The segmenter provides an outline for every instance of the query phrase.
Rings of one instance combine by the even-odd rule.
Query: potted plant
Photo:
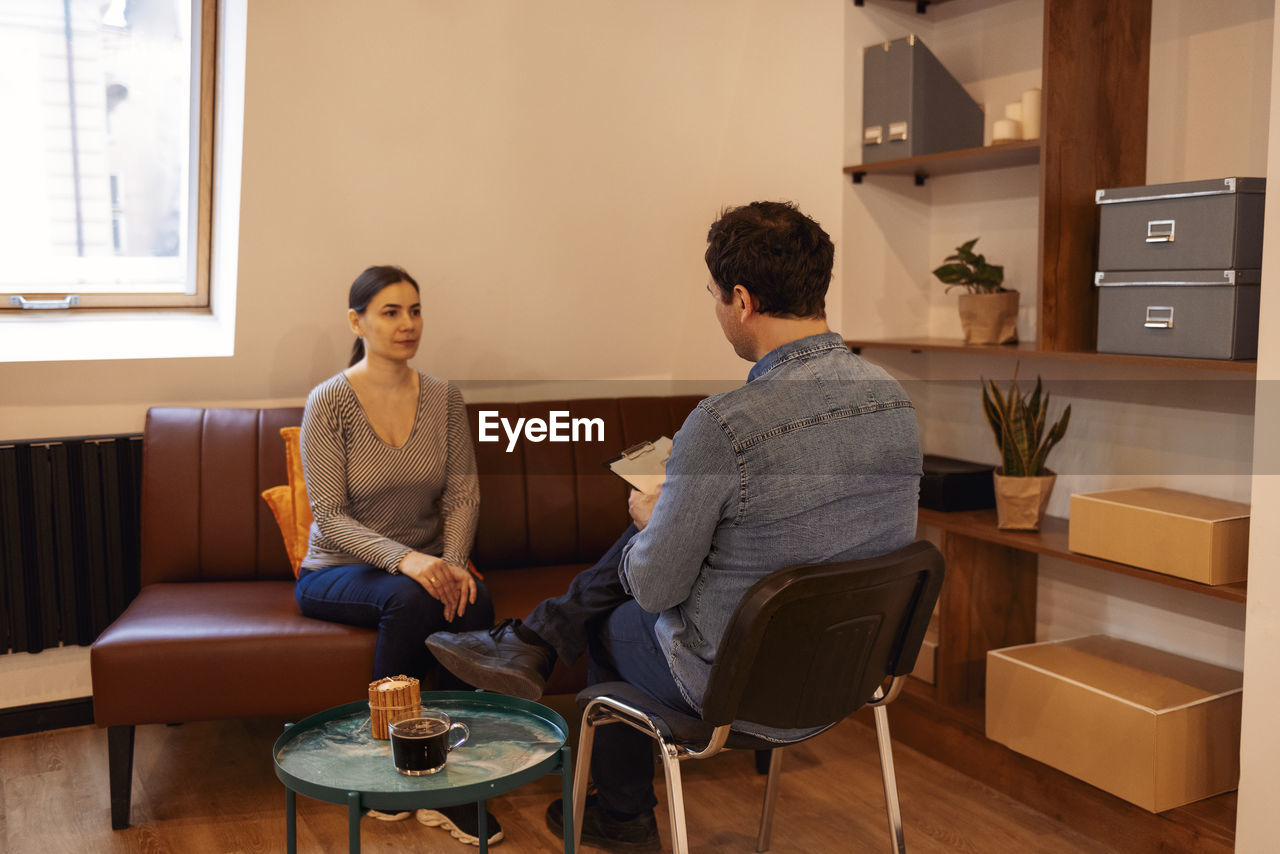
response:
[[[956,253],[946,258],[944,264],[933,271],[933,275],[946,285],[948,293],[954,287],[964,287],[968,292],[959,296],[959,313],[966,343],[979,344],[998,344],[1015,343],[1017,339],[1016,323],[1019,300],[1018,291],[1003,288],[1003,266],[987,264],[984,254],[974,254],[973,249],[979,238],[975,238],[956,248]]]
[[[1038,531],[1041,524],[1056,475],[1046,467],[1047,455],[1066,433],[1072,408],[1067,406],[1058,421],[1046,430],[1051,395],[1043,392],[1040,377],[1031,396],[1026,398],[1017,386],[1016,372],[1007,393],[1002,394],[994,381],[983,381],[983,407],[1001,456],[1001,465],[994,474],[998,527],[1002,529]]]

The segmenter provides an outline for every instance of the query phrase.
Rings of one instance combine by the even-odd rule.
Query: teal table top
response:
[[[354,702],[313,715],[288,728],[276,742],[274,752],[277,776],[294,791],[329,802],[345,802],[349,792],[360,792],[365,806],[434,806],[478,800],[507,791],[553,770],[567,736],[567,725],[557,713],[539,704],[501,695],[476,692],[429,692],[422,694],[422,705],[445,712],[453,721],[465,723],[470,729],[468,741],[450,753],[445,768],[437,774],[417,777],[400,774],[393,765],[389,740],[376,740],[371,736],[367,701]]]

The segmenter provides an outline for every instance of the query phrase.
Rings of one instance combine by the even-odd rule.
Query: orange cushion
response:
[[[310,527],[314,519],[306,491],[300,452],[300,427],[283,427],[280,432],[285,445],[285,453],[288,483],[271,488],[263,492],[262,496],[271,509],[282,534],[285,546],[295,577],[299,574],[301,561],[305,558],[308,548]]]

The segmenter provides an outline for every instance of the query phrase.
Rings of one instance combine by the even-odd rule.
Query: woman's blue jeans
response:
[[[344,565],[301,571],[295,589],[295,598],[303,615],[317,619],[377,629],[372,679],[402,674],[420,678],[434,678],[434,662],[425,646],[425,638],[433,632],[444,630],[456,632],[488,628],[493,624],[494,610],[488,590],[478,579],[476,602],[468,605],[464,615],[446,623],[442,603],[429,595],[423,587],[411,578],[375,567],[358,565]]]

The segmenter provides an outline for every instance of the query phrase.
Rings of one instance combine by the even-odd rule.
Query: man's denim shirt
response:
[[[620,571],[624,585],[646,611],[660,613],[655,632],[678,684],[693,707],[699,708],[715,655],[733,611],[746,591],[763,576],[790,565],[871,557],[896,550],[914,540],[922,459],[915,411],[902,387],[885,372],[849,352],[839,334],[826,333],[795,340],[770,352],[754,365],[744,386],[701,401],[676,434],[663,490],[648,524],[625,548]],[[765,735],[784,735],[761,727],[741,727]]]

